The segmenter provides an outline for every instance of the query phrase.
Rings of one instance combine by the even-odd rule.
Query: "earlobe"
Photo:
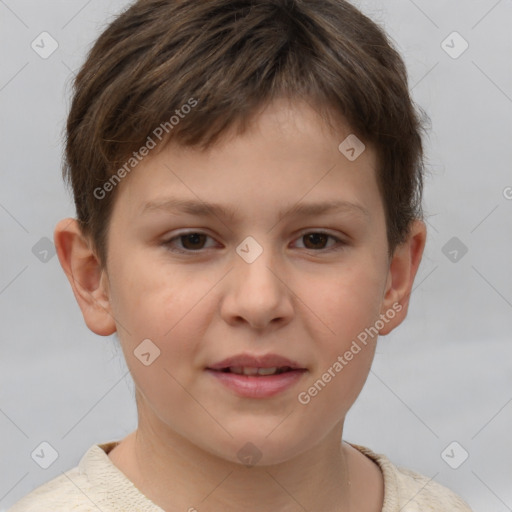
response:
[[[385,314],[392,310],[397,314],[393,314],[393,318],[379,331],[380,335],[385,335],[389,333],[403,321],[407,314],[410,296],[414,282],[415,277],[421,261],[426,241],[426,227],[424,222],[420,220],[415,220],[412,225],[407,240],[402,244],[396,248],[390,263],[384,298],[382,305],[381,314]]]
[[[99,261],[92,250],[89,242],[83,235],[76,219],[68,218],[61,220],[56,226],[54,233],[54,242],[60,263],[71,285],[75,297],[82,312],[85,321],[90,330],[99,335],[107,336],[116,331],[116,325],[112,314],[109,293],[108,280],[105,270],[101,269]]]

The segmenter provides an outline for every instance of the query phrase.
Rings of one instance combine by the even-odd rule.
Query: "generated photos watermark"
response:
[[[373,339],[385,325],[396,316],[396,314],[402,310],[402,305],[398,303],[394,303],[391,308],[386,311],[371,327],[367,327],[357,335],[357,339],[352,341],[350,348],[341,355],[339,355],[334,363],[306,390],[299,393],[297,397],[299,404],[306,405],[325,388],[327,384],[341,372],[357,354],[361,352],[362,348],[360,344],[366,346],[369,339]]]
[[[179,108],[174,111],[176,115],[172,115],[169,120],[162,123],[151,132],[153,133],[146,138],[146,143],[141,146],[138,151],[134,151],[131,157],[126,161],[124,165],[117,170],[115,174],[110,177],[102,186],[94,189],[93,194],[96,199],[101,200],[118,185],[123,178],[128,174],[156,147],[158,142],[154,140],[162,141],[163,137],[171,131],[199,102],[195,98],[191,97],[188,101]]]

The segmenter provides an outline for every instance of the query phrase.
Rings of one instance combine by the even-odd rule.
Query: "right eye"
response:
[[[192,252],[197,252],[202,249],[206,238],[212,238],[205,233],[200,232],[196,231],[190,231],[188,232],[182,233],[166,241],[164,241],[162,245],[166,246],[170,251],[175,252],[183,253]],[[174,248],[174,242],[178,240],[181,244],[182,248]]]

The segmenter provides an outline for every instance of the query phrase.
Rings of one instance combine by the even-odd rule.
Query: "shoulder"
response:
[[[107,443],[91,445],[77,466],[32,491],[11,507],[7,512],[79,512],[125,512],[129,510],[135,510],[139,512],[164,512],[157,506],[141,493],[127,477],[113,464],[108,455],[111,449],[120,442],[112,441]]]
[[[425,476],[408,469],[395,466],[398,492],[402,504],[403,501],[404,512],[425,511],[439,512],[443,511],[456,512],[471,512],[469,505],[459,496],[446,487]]]
[[[40,512],[44,510],[51,510],[54,512],[89,512],[95,508],[93,503],[87,498],[82,489],[87,488],[87,481],[85,476],[80,474],[78,466],[38,487],[25,496],[11,507],[7,512]]]
[[[381,512],[472,512],[470,507],[462,498],[446,487],[425,476],[406,468],[395,466],[384,454],[377,454],[366,447],[350,443],[352,446],[371,459],[380,467],[384,478],[384,505]]]
[[[109,443],[92,445],[81,458],[78,465],[34,489],[11,507],[7,512],[39,512],[51,510],[53,512],[96,512],[101,505],[103,511],[110,510],[108,498],[108,486],[120,473],[115,471],[106,454],[117,442],[113,441]]]

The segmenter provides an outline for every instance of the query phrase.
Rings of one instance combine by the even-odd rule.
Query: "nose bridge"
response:
[[[276,318],[289,317],[292,310],[287,288],[283,283],[284,279],[278,275],[282,272],[278,256],[271,245],[271,235],[257,235],[259,240],[254,236],[247,236],[236,248],[237,253],[234,263],[234,270],[230,284],[228,294],[224,302],[223,313],[232,320],[242,318],[254,327],[262,328]]]
[[[257,235],[260,242],[254,236],[248,236],[237,246],[236,251],[238,258],[236,264],[238,268],[237,275],[247,284],[253,288],[254,286],[262,288],[266,288],[272,285],[276,285],[276,278],[274,274],[275,270],[270,271],[276,264],[275,254],[270,242],[271,236],[264,237],[261,235]]]

